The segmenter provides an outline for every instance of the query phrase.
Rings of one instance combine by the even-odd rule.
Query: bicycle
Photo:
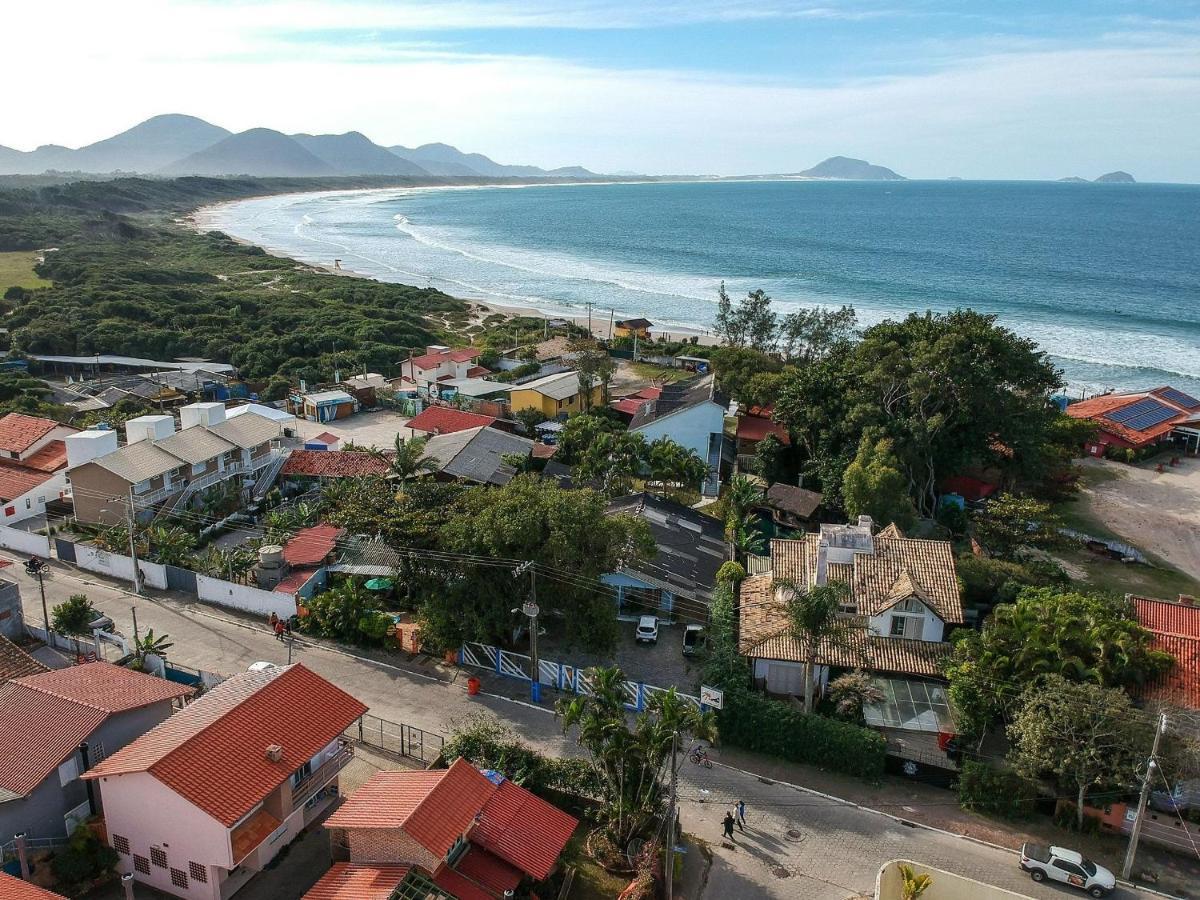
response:
[[[690,761],[697,766],[702,765],[706,768],[711,769],[714,765],[709,757],[707,751],[702,748],[694,748],[689,755]]]

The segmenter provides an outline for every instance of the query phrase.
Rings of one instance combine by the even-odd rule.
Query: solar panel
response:
[[[1135,403],[1107,414],[1107,419],[1135,430],[1142,430],[1153,427],[1178,415],[1177,411],[1151,398],[1146,398]]]
[[[1159,396],[1168,401],[1176,404],[1186,409],[1191,409],[1200,406],[1200,401],[1193,397],[1174,388],[1167,388],[1159,392]]]

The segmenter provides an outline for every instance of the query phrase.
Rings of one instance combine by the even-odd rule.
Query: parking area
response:
[[[618,621],[619,635],[617,645],[613,654],[586,653],[578,649],[566,649],[555,635],[552,627],[541,639],[539,649],[541,659],[565,662],[580,666],[619,666],[629,679],[660,687],[675,687],[684,692],[694,694],[698,693],[702,661],[700,656],[684,657],[683,652],[684,625],[660,623],[657,644],[637,643],[635,639],[636,621]],[[528,652],[524,647],[518,646],[517,652]]]
[[[385,450],[393,448],[397,435],[406,440],[413,434],[406,426],[410,418],[392,412],[380,410],[360,412],[348,418],[324,423],[319,423],[297,418],[297,428],[300,438],[307,439],[328,432],[339,436],[344,443],[351,442],[359,446]]]

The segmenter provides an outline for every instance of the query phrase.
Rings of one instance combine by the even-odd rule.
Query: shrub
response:
[[[51,623],[54,631],[64,634],[80,635],[89,633],[89,624],[98,617],[98,613],[84,594],[74,594],[62,603],[54,606],[51,616]]]
[[[88,827],[80,825],[76,828],[66,846],[55,853],[51,863],[51,867],[56,878],[63,884],[72,888],[80,887],[113,869],[118,861],[118,855],[116,851],[102,842]]]
[[[718,719],[722,742],[753,751],[766,753],[786,760],[819,766],[867,779],[878,779],[884,772],[886,741],[878,732],[851,724],[804,713],[788,705],[739,688],[726,692],[724,707]]]
[[[721,584],[729,584],[736,585],[745,579],[747,573],[744,567],[740,564],[734,561],[726,561],[719,568],[716,574],[716,581]]]
[[[384,612],[375,611],[365,614],[359,619],[358,628],[363,637],[369,641],[376,642],[382,642],[393,622],[392,617]]]
[[[1036,788],[1033,783],[1010,770],[997,768],[985,762],[963,760],[957,784],[959,804],[965,809],[1009,819],[1027,818],[1033,811],[1036,798]],[[1073,817],[1074,811],[1072,806],[1070,810]]]
[[[497,771],[517,784],[539,794],[551,791],[594,798],[600,796],[600,788],[595,770],[584,759],[546,757],[524,744],[513,731],[501,723],[485,716],[477,716],[456,727],[443,749],[443,755],[448,763],[460,757],[467,759],[472,765]]]

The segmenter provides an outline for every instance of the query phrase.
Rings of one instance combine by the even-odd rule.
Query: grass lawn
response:
[[[38,277],[33,270],[37,256],[33,251],[17,251],[15,252],[0,252],[0,295],[10,287],[16,286],[29,289],[50,286],[51,282]]]
[[[619,895],[629,883],[632,878],[615,875],[608,872],[588,856],[584,847],[585,828],[581,826],[566,847],[561,858],[563,866],[569,865],[576,870],[575,878],[569,895],[569,900],[611,900]]]
[[[685,369],[664,367],[643,362],[630,362],[630,369],[640,378],[651,380],[674,382],[684,380],[696,374]]]

